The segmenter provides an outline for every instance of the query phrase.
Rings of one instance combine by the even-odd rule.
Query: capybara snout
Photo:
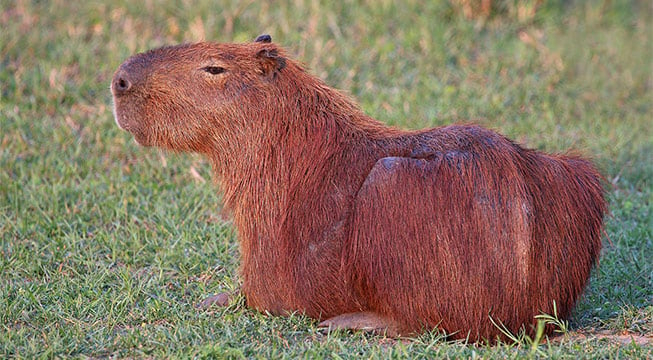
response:
[[[111,90],[114,97],[118,97],[126,95],[130,92],[129,91],[143,85],[150,74],[155,71],[156,68],[150,52],[133,56],[123,63],[115,72],[111,84]]]

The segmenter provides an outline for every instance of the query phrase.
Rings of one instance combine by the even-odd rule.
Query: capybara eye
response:
[[[208,67],[204,67],[203,70],[213,75],[224,73],[226,70],[225,68],[216,66],[206,66]]]

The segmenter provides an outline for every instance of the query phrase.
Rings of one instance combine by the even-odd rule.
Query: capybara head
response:
[[[261,35],[252,43],[236,44],[201,43],[164,47],[133,56],[124,62],[115,73],[110,87],[114,98],[114,115],[119,126],[133,134],[139,144],[147,146],[158,146],[174,150],[205,152],[214,139],[216,132],[211,129],[224,128],[227,121],[249,121],[247,113],[241,103],[245,97],[249,103],[268,96],[270,92],[265,90],[267,84],[286,67],[286,59],[279,53],[283,51],[272,43],[269,35]]]

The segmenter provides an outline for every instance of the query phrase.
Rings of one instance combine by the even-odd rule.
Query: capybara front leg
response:
[[[343,314],[333,317],[321,322],[318,326],[331,330],[334,329],[339,329],[360,330],[379,333],[384,333],[389,336],[394,336],[398,335],[397,328],[394,323],[376,313],[367,311],[365,312],[349,313]]]
[[[234,293],[228,293],[225,292],[221,293],[215,294],[206,298],[194,306],[199,309],[207,309],[213,305],[223,307],[229,305],[234,296]]]

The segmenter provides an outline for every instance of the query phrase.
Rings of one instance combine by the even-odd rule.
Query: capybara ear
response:
[[[260,34],[255,40],[255,42],[270,43],[271,43],[272,40],[270,35],[266,34]]]
[[[277,73],[286,67],[286,59],[279,55],[277,48],[273,46],[269,46],[264,48],[257,51],[256,57],[259,61],[261,68],[262,73],[265,75],[269,75],[275,77]]]

